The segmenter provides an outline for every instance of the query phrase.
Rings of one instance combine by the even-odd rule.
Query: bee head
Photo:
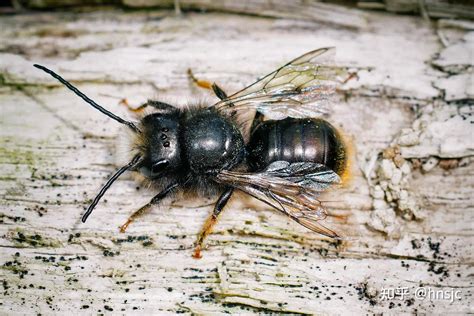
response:
[[[116,171],[103,186],[82,217],[82,221],[85,222],[103,196],[116,180],[126,171],[134,171],[138,170],[145,176],[151,179],[157,178],[163,176],[170,175],[181,167],[181,161],[180,148],[178,140],[180,113],[177,109],[170,105],[159,101],[149,101],[147,104],[153,107],[159,112],[145,116],[141,121],[141,127],[132,122],[124,119],[102,107],[69,82],[53,71],[41,65],[35,64],[34,66],[52,76],[91,106],[107,116],[120,123],[127,126],[133,131],[136,138],[136,146],[138,151],[130,162]]]
[[[143,158],[143,161],[138,169],[146,178],[153,179],[172,174],[182,167],[181,154],[181,147],[179,143],[180,117],[180,113],[176,110],[160,112],[150,114],[144,117],[141,121],[140,127],[141,133],[137,135],[137,146]]]

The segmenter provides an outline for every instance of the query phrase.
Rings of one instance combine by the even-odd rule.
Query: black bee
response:
[[[220,193],[214,209],[198,236],[194,257],[198,258],[204,240],[210,232],[218,217],[235,190],[240,190],[284,213],[297,222],[311,230],[337,239],[339,235],[319,222],[328,215],[318,199],[322,192],[340,181],[347,168],[347,148],[339,132],[328,122],[320,118],[307,118],[325,113],[323,104],[334,90],[341,68],[322,64],[321,59],[335,50],[331,48],[322,48],[308,53],[292,61],[235,94],[228,96],[216,83],[211,86],[220,101],[213,105],[182,109],[157,101],[150,101],[145,105],[154,111],[143,117],[138,124],[123,119],[103,108],[57,74],[43,66],[33,65],[54,77],[93,107],[120,123],[127,125],[133,132],[135,139],[132,160],[116,172],[106,183],[97,195],[82,218],[84,223],[103,195],[116,179],[127,170],[138,172],[162,190],[148,203],[135,212],[121,228],[122,233],[131,222],[169,194],[178,190],[195,190],[208,193]]]

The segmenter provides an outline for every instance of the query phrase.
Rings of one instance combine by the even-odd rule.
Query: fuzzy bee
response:
[[[209,85],[220,101],[210,106],[201,106],[182,109],[160,101],[148,101],[145,106],[153,110],[137,123],[125,120],[103,108],[56,73],[41,65],[33,65],[55,78],[93,107],[109,117],[130,128],[134,136],[133,158],[107,181],[88,208],[81,221],[85,222],[109,187],[126,171],[138,172],[161,190],[146,204],[133,213],[121,229],[123,233],[132,221],[149,210],[167,196],[179,190],[203,192],[207,194],[220,194],[212,212],[199,233],[193,257],[200,258],[203,243],[235,190],[239,190],[271,206],[312,231],[334,238],[339,238],[338,234],[320,223],[328,214],[317,197],[331,186],[340,183],[348,164],[347,146],[334,126],[322,118],[328,98],[334,91],[342,69],[321,62],[328,56],[334,53],[334,48],[323,48],[306,53],[274,71],[242,90],[229,96],[216,84]]]

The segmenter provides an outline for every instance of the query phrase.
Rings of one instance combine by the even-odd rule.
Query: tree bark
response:
[[[3,289],[0,310],[6,314],[44,314],[124,312],[207,314],[275,312],[307,314],[378,313],[390,310],[399,313],[472,313],[473,265],[473,128],[472,57],[473,33],[464,24],[428,23],[419,18],[367,12],[369,26],[359,29],[334,27],[310,21],[265,18],[211,13],[176,15],[166,11],[126,12],[110,10],[85,13],[42,13],[7,16],[0,18],[0,91],[1,115],[0,182],[1,214],[0,237]],[[118,179],[85,225],[79,218],[104,181],[123,163],[126,135],[117,124],[90,107],[32,64],[38,62],[60,73],[98,103],[122,117],[134,118],[119,102],[123,98],[136,107],[150,98],[182,106],[203,102],[212,104],[217,98],[193,86],[185,72],[190,67],[197,76],[217,82],[229,95],[304,52],[328,45],[337,47],[337,64],[357,68],[359,77],[342,86],[332,105],[329,120],[342,129],[354,147],[353,177],[349,186],[329,192],[324,202],[332,214],[325,223],[346,237],[341,243],[316,235],[282,215],[240,194],[231,199],[199,260],[191,258],[194,239],[217,197],[199,198],[177,196],[154,208],[152,213],[133,223],[124,235],[117,231],[129,215],[158,192],[138,185],[130,176]],[[389,291],[398,292],[395,298],[386,297]],[[452,300],[447,294],[461,293]],[[423,298],[419,287],[428,293]]]

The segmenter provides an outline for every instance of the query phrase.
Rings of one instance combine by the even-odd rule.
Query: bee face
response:
[[[173,172],[182,167],[181,154],[181,147],[179,142],[180,118],[178,110],[170,113],[154,113],[146,116],[142,119],[140,128],[142,132],[140,135],[137,135],[137,146],[144,158],[142,165],[139,169],[142,174],[148,178],[153,179],[161,176],[165,174]]]

